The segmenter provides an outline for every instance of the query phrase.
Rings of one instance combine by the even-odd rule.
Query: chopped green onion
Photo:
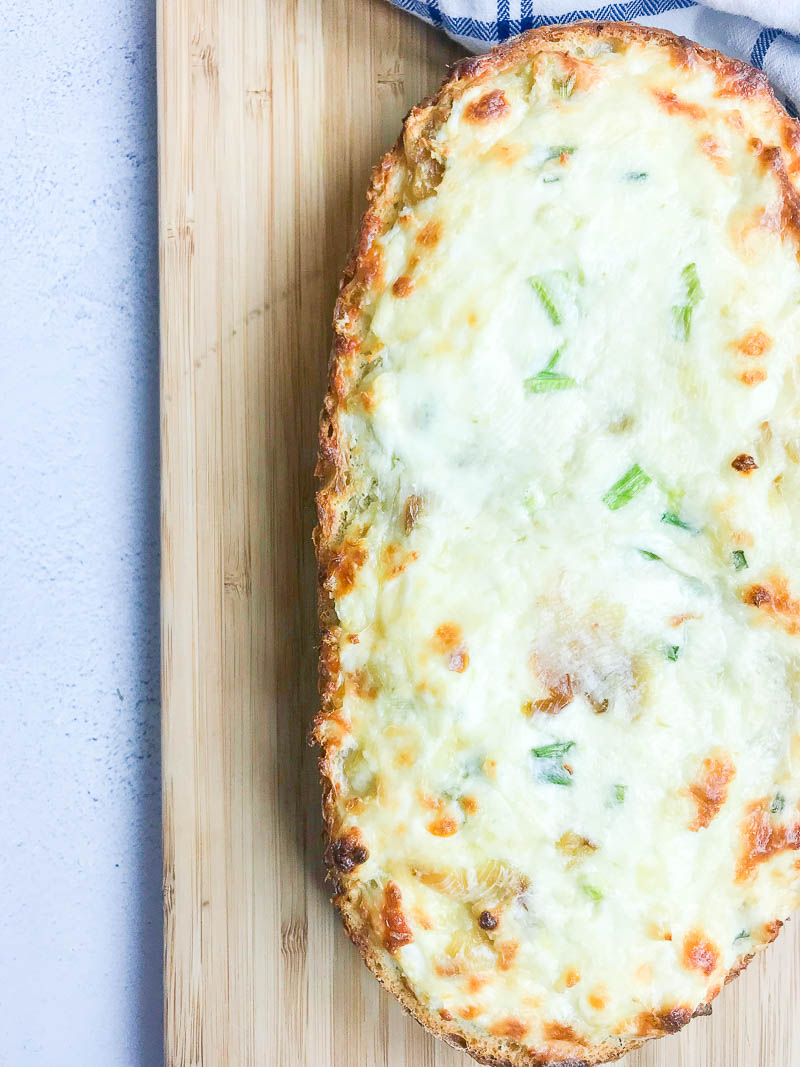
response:
[[[595,902],[601,901],[604,897],[604,893],[599,888],[583,882],[582,887],[583,891],[589,899]]]
[[[563,98],[568,98],[572,93],[574,88],[576,77],[574,72],[565,79],[553,79],[552,82],[553,91]]]
[[[534,376],[524,380],[525,389],[531,393],[538,393],[558,391],[574,387],[576,383],[574,379],[568,376],[550,371],[545,369]]]
[[[731,553],[731,557],[734,569],[738,571],[749,567],[745,554],[742,550],[735,550]]]
[[[661,522],[678,527],[694,534],[698,534],[700,531],[680,518],[678,514],[672,511],[663,513],[661,517]]]
[[[544,184],[548,184],[558,182],[561,180],[560,176],[545,176],[542,180]]]
[[[603,502],[612,510],[616,510],[628,503],[636,495],[651,482],[651,478],[638,464],[634,464],[607,492],[602,498]]]
[[[549,147],[547,153],[546,160],[549,160],[557,158],[564,154],[571,155],[576,151],[576,147],[568,145],[554,145]]]
[[[630,171],[624,175],[624,180],[631,182],[638,182],[646,180],[648,177],[648,173],[643,171],[640,172]]]
[[[549,318],[554,325],[560,325],[562,321],[559,311],[551,295],[542,279],[533,276],[529,281],[532,287],[537,294]]]
[[[642,549],[636,550],[646,559],[652,561],[662,561],[662,557],[655,553],[648,550]]]
[[[552,784],[564,786],[572,786],[572,779],[569,773],[563,768],[554,768],[544,773],[544,780]]]
[[[750,931],[746,929],[742,929],[736,936],[734,939],[734,944],[739,941],[750,937]]]
[[[562,354],[565,345],[561,344],[552,354],[545,368],[545,371],[552,371],[555,367]]]
[[[693,311],[704,295],[697,273],[695,263],[690,263],[683,269],[681,276],[686,292],[685,304],[672,306],[673,319],[677,336],[684,341],[688,340],[691,330],[691,324]]]
[[[575,746],[575,741],[569,741],[565,742],[555,742],[547,745],[532,749],[532,754],[537,758],[549,758],[562,756]]]
[[[779,814],[784,810],[785,804],[785,798],[779,791],[774,797],[770,805],[770,812],[773,814]]]
[[[695,263],[689,263],[683,270],[681,276],[687,290],[687,301],[692,307],[696,306],[703,297],[704,293],[698,277]]]
[[[620,804],[624,803],[626,795],[627,786],[623,784],[617,784],[613,786],[614,792],[615,804]]]
[[[691,321],[693,312],[693,308],[689,305],[672,306],[673,323],[675,330],[676,336],[680,339],[685,341],[689,338],[691,330]]]
[[[665,654],[667,659],[674,662],[678,659],[680,652],[680,646],[666,646],[665,650]]]

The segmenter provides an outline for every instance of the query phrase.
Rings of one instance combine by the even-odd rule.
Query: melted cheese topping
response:
[[[357,491],[346,508],[344,552],[356,555],[331,578],[344,693],[342,714],[323,724],[341,834],[356,828],[364,850],[343,885],[419,1000],[467,1033],[491,1034],[557,1053],[559,1040],[596,1044],[661,1031],[716,995],[727,972],[769,938],[798,902],[800,827],[800,548],[798,544],[800,287],[796,242],[782,227],[781,183],[760,162],[741,121],[742,99],[721,97],[705,65],[679,76],[660,51],[630,46],[623,55],[601,49],[568,77],[555,54],[468,90],[435,135],[445,172],[434,196],[404,205],[394,226],[378,241],[386,283],[370,302],[369,361],[340,420]]]

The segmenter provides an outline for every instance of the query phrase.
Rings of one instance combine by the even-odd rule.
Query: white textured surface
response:
[[[0,213],[4,245],[0,263],[0,737],[0,1062],[18,1067],[151,1067],[161,1061],[161,947],[159,822],[156,166],[153,9],[148,0],[104,0],[89,5],[73,0],[4,0],[0,17]]]

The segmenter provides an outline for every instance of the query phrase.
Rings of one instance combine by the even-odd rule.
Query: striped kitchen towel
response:
[[[800,34],[800,0],[682,0],[634,0],[576,8],[567,0],[390,0],[397,6],[441,28],[472,52],[485,51],[498,42],[527,29],[550,24],[561,24],[581,19],[633,21],[665,28],[762,68],[792,115],[798,116],[795,104],[800,104]]]

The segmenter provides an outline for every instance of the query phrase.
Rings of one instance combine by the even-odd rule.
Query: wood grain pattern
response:
[[[438,34],[378,0],[159,0],[160,222],[162,349],[163,727],[166,1052],[168,1067],[465,1067],[470,1060],[425,1035],[380,989],[342,933],[323,886],[315,755],[304,742],[315,706],[315,570],[310,539],[316,423],[324,385],[331,311],[338,278],[361,211],[370,166],[393,141],[407,107],[433,89],[458,50]],[[631,1067],[800,1067],[800,944],[795,923],[761,963],[723,994],[713,1017],[628,1059]]]

